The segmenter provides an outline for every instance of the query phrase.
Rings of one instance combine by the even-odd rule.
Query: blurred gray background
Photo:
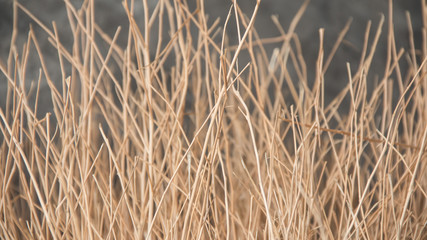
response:
[[[333,98],[348,82],[345,63],[351,62],[353,70],[357,68],[362,48],[366,26],[369,20],[372,20],[371,36],[374,35],[382,12],[388,20],[388,0],[312,0],[296,29],[303,48],[303,52],[307,65],[310,79],[314,79],[315,65],[319,44],[319,28],[325,28],[325,54],[328,55],[339,34],[349,19],[353,19],[351,27],[345,38],[346,43],[340,47],[325,77],[328,98]],[[300,0],[262,0],[256,20],[255,27],[262,37],[272,37],[281,35],[271,20],[271,15],[277,15],[286,32],[292,19],[304,1]],[[71,46],[70,30],[64,2],[59,0],[20,0],[19,2],[27,8],[45,24],[52,29],[51,21],[56,21],[59,31],[60,38],[65,46]],[[394,28],[398,47],[408,49],[408,32],[405,11],[410,12],[415,34],[416,48],[420,48],[422,23],[421,12],[421,0],[394,0]],[[126,40],[128,20],[120,0],[95,0],[96,8],[96,22],[112,37],[119,25],[123,26],[119,43],[124,45]],[[57,52],[53,49],[40,28],[23,12],[19,10],[19,33],[17,37],[18,52],[21,53],[23,44],[27,39],[30,24],[32,24],[36,34],[50,70],[51,78],[60,83],[61,77],[59,72]],[[6,63],[9,52],[12,27],[12,0],[0,0],[0,57],[2,64]],[[231,6],[231,0],[208,0],[204,4],[211,24],[218,17],[222,18],[219,27],[224,25],[225,17]],[[377,75],[381,78],[384,70],[385,62],[387,25],[385,24],[380,42],[370,74],[372,79]],[[39,63],[28,65],[27,72],[27,86],[32,80],[37,81],[39,72]],[[2,72],[0,75],[0,107],[4,109],[7,82]],[[238,0],[237,2],[245,13],[251,16],[256,0]],[[41,105],[40,114],[43,114],[51,108],[50,94],[42,94],[39,101]],[[141,1],[136,0],[136,10],[137,20],[142,24],[142,10]],[[234,28],[230,27],[227,32],[232,40],[237,38]],[[78,9],[83,0],[70,0]],[[273,48],[281,45],[268,45],[267,51],[270,55]],[[196,0],[190,0],[189,4],[194,10]],[[42,92],[48,89],[47,84],[41,84]],[[30,56],[30,61],[37,62],[37,56]],[[149,0],[152,8],[157,1]]]

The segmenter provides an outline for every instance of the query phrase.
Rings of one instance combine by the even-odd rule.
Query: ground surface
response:
[[[343,44],[338,51],[325,77],[327,99],[335,96],[348,81],[345,63],[350,62],[355,70],[358,64],[363,45],[364,34],[368,21],[372,20],[371,36],[373,35],[380,18],[380,14],[388,15],[388,1],[382,0],[365,0],[353,1],[331,0],[318,0],[310,3],[296,30],[303,47],[303,53],[307,63],[309,79],[313,79],[315,74],[315,66],[319,44],[319,28],[325,28],[325,35],[324,46],[327,54],[331,49],[339,33],[344,27],[347,21],[352,17],[352,24]],[[279,32],[271,20],[271,15],[277,15],[280,22],[284,29],[288,30],[290,22],[304,1],[294,1],[262,0],[255,26],[260,36],[267,37],[280,36]],[[70,30],[64,2],[56,0],[19,0],[21,4],[27,8],[48,27],[52,28],[52,20],[57,23],[60,39],[66,45],[71,46]],[[420,1],[394,1],[394,29],[398,46],[408,49],[407,36],[408,36],[405,10],[410,12],[415,34],[415,43],[419,44],[421,25]],[[120,0],[106,0],[104,1],[96,1],[96,22],[112,37],[118,26],[123,26],[122,36],[118,39],[124,44],[126,36],[128,21]],[[19,33],[17,37],[18,46],[22,47],[27,38],[30,23],[32,24],[46,60],[47,64],[51,69],[50,73],[52,78],[59,80],[57,52],[51,46],[41,29],[22,12],[18,11]],[[0,0],[0,58],[4,63],[8,57],[12,28],[12,0]],[[231,0],[205,1],[205,10],[210,17],[211,23],[220,16],[221,20],[220,26],[224,25],[225,18],[231,5]],[[370,74],[381,77],[385,64],[387,27],[383,27],[383,36],[376,53]],[[30,56],[34,64],[28,66],[28,86],[32,80],[37,80],[40,66],[37,62],[37,56]],[[0,107],[5,108],[6,80],[0,73]],[[255,5],[254,1],[236,1],[245,13],[250,16]],[[49,96],[41,94],[41,101],[45,107],[40,110],[41,115],[51,107]],[[231,42],[237,38],[235,25],[231,24],[227,31]],[[136,17],[143,23],[141,1],[136,1]],[[266,47],[270,55],[273,48],[277,46],[273,44]],[[42,91],[47,91],[48,87],[44,81],[41,86]],[[70,1],[78,8],[82,1]],[[188,1],[195,9],[196,1]],[[154,6],[154,1],[148,1]]]

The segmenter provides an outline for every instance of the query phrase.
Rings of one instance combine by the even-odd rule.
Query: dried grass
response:
[[[160,1],[152,13],[144,0],[145,26],[138,26],[133,18],[133,3],[123,2],[129,18],[128,45],[122,48],[116,42],[120,29],[112,39],[95,24],[93,16],[95,11],[93,1],[86,1],[80,10],[65,0],[74,42],[72,50],[65,48],[58,37],[55,23],[52,27],[44,26],[19,3],[15,3],[14,12],[23,11],[30,15],[49,36],[50,43],[57,51],[62,80],[59,85],[50,76],[33,30],[29,31],[27,44],[20,55],[13,37],[9,59],[0,69],[8,81],[7,109],[0,109],[0,131],[2,139],[0,151],[0,234],[2,239],[227,239],[427,239],[427,201],[426,153],[427,129],[426,33],[424,28],[422,49],[415,49],[409,23],[411,50],[397,50],[392,31],[388,31],[388,59],[384,74],[373,88],[368,75],[379,37],[385,28],[383,17],[374,36],[369,36],[371,24],[367,26],[364,49],[358,66],[348,66],[348,85],[332,102],[325,102],[324,75],[349,26],[338,36],[336,46],[330,54],[325,53],[323,47],[323,30],[319,31],[320,40],[315,82],[310,84],[300,45],[294,30],[307,2],[296,15],[287,32],[282,29],[282,37],[263,40],[252,27],[259,3],[255,5],[253,15],[246,17],[235,4],[230,10],[229,18],[235,17],[236,26],[225,25],[222,32],[218,32],[218,22],[208,26],[202,0],[196,10],[190,11],[184,1]],[[24,86],[29,52],[37,53],[41,62],[40,79],[30,92]],[[30,94],[38,98],[40,83],[45,77],[49,85],[53,110],[41,118],[38,113],[41,102],[28,101]],[[168,28],[169,37],[161,35],[156,49],[150,49],[150,34],[155,27]],[[225,28],[238,27],[239,45],[227,46]],[[264,46],[273,42],[281,44],[271,57],[267,56]],[[407,74],[402,77],[401,61],[409,62]],[[242,51],[249,56],[248,65],[239,55]],[[427,18],[427,7],[423,5],[424,22]],[[100,50],[100,44],[109,46],[107,51]],[[393,22],[389,17],[388,29],[392,30]],[[14,32],[18,24],[15,16]],[[347,97],[350,105],[343,105]],[[190,28],[198,29],[192,34]]]

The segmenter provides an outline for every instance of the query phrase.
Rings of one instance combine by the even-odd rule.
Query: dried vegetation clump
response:
[[[94,1],[86,1],[78,10],[67,0],[65,4],[70,21],[72,48],[65,47],[58,36],[56,25],[46,26],[16,1],[13,10],[26,13],[48,34],[51,45],[57,52],[59,79],[52,79],[37,38],[31,28],[25,47],[19,49],[12,37],[9,59],[3,59],[0,69],[8,83],[7,107],[0,110],[0,233],[2,239],[246,239],[282,238],[287,239],[427,239],[427,201],[426,147],[427,135],[426,29],[423,30],[422,46],[416,50],[408,14],[409,49],[398,49],[394,42],[392,18],[381,18],[373,32],[368,22],[365,37],[365,43],[358,66],[348,65],[348,85],[331,101],[325,101],[324,81],[335,81],[324,77],[335,51],[343,41],[347,26],[338,37],[331,53],[323,51],[323,30],[319,31],[319,49],[314,82],[309,80],[299,41],[294,31],[307,3],[303,5],[286,32],[278,25],[281,37],[264,39],[253,27],[258,6],[246,17],[235,4],[231,7],[229,16],[237,25],[208,23],[202,0],[196,9],[190,9],[184,1],[160,1],[152,12],[144,3],[144,23],[139,27],[134,19],[133,3],[123,2],[130,24],[109,37],[96,25]],[[387,65],[373,86],[368,73],[377,44],[388,44]],[[38,114],[40,89],[43,78],[48,82],[53,109],[46,114]],[[27,79],[28,55],[36,53],[41,66],[38,80]],[[238,45],[227,45],[227,28],[238,28]],[[265,50],[265,46],[273,42],[279,46],[270,57]],[[115,43],[119,34],[128,34],[126,46]],[[387,43],[379,43],[379,35],[387,33]],[[154,27],[159,34],[157,44],[152,42]],[[424,27],[427,23],[427,7],[423,6]],[[409,66],[404,72],[401,68],[402,62]],[[19,19],[14,18],[15,30]]]

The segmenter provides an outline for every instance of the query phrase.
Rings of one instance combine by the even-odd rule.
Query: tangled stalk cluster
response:
[[[124,32],[120,27],[111,38],[94,21],[94,0],[85,1],[79,9],[65,0],[71,32],[72,47],[66,47],[59,38],[56,24],[46,26],[18,2],[14,3],[14,31],[17,31],[17,11],[29,15],[47,35],[51,45],[57,52],[59,79],[53,79],[33,28],[29,31],[27,41],[21,52],[12,37],[9,57],[0,66],[0,71],[8,85],[7,104],[0,112],[0,233],[2,239],[256,239],[264,238],[309,239],[427,239],[427,200],[426,147],[427,135],[427,101],[426,32],[424,28],[421,50],[415,48],[411,24],[408,20],[410,49],[400,50],[396,48],[391,17],[387,27],[383,16],[371,37],[371,23],[367,24],[364,46],[358,67],[347,64],[348,84],[332,101],[325,101],[324,81],[334,81],[324,76],[350,25],[344,28],[330,54],[323,50],[323,29],[319,31],[320,41],[314,81],[310,81],[295,28],[309,2],[303,4],[286,32],[277,24],[281,37],[264,39],[253,27],[259,3],[255,3],[253,13],[246,17],[235,1],[223,26],[217,20],[208,25],[203,2],[199,1],[196,9],[190,9],[185,1],[160,0],[152,11],[143,0],[144,25],[138,26],[132,1],[122,2],[130,23]],[[384,73],[371,89],[369,71],[380,35],[388,28],[388,55]],[[46,114],[39,114],[40,83],[46,80],[53,108]],[[28,65],[40,64],[38,79],[26,79]],[[238,44],[234,46],[227,42],[227,28],[237,28]],[[116,39],[127,30],[127,44],[122,47]],[[273,43],[279,46],[270,57],[264,46]],[[423,0],[423,15],[427,26],[427,8]],[[405,76],[401,68],[402,61],[408,65]],[[37,55],[37,63],[28,59],[32,53]],[[232,17],[236,27],[229,23]]]

